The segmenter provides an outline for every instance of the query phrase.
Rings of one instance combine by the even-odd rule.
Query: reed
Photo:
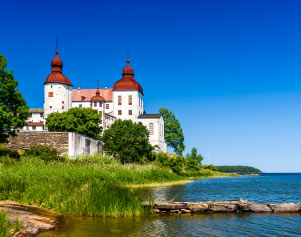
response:
[[[8,237],[9,235],[9,229],[10,229],[8,216],[6,214],[4,211],[0,211],[0,236],[3,237]]]
[[[11,163],[2,162],[0,177],[0,200],[11,200],[23,203],[34,204],[47,209],[56,211],[63,214],[72,215],[107,216],[112,216],[117,217],[122,216],[139,215],[144,212],[142,204],[143,199],[136,189],[125,186],[129,184],[143,184],[155,182],[164,182],[184,179],[173,173],[168,169],[161,169],[154,165],[143,165],[135,164],[123,165],[115,161],[109,161],[101,157],[96,157],[72,160],[63,162],[47,162],[31,157],[22,157],[20,161]]]

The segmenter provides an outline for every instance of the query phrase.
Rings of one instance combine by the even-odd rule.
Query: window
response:
[[[118,110],[118,115],[122,115],[122,110]]]
[[[120,96],[118,96],[118,105],[122,105],[122,97]]]
[[[30,117],[32,118],[32,113],[30,113]]]
[[[64,110],[64,106],[62,106],[63,111]]]
[[[102,120],[100,120],[100,124],[102,124]]]
[[[40,113],[40,117],[42,118],[43,117],[43,113]]]
[[[102,103],[99,103],[99,107],[102,107]]]
[[[128,100],[128,104],[131,105],[132,105],[132,95],[129,95]]]
[[[53,97],[53,92],[48,92],[48,97]]]
[[[94,102],[94,107],[97,107],[97,102]]]
[[[36,130],[36,126],[32,126],[32,130],[35,131]]]
[[[52,84],[51,87],[52,89]]]
[[[106,109],[109,109],[109,104],[106,104]]]
[[[52,109],[52,106],[50,106],[50,109]]]
[[[64,104],[64,101],[62,101],[62,104]]]
[[[149,125],[149,131],[150,135],[154,135],[154,125],[155,124],[151,123]]]
[[[82,104],[79,104],[79,108],[82,108]]]
[[[132,110],[129,110],[128,113],[130,115],[132,115]]]

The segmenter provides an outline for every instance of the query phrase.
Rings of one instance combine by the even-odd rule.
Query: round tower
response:
[[[113,98],[114,116],[120,119],[130,119],[134,120],[137,119],[139,115],[143,114],[143,89],[141,85],[134,79],[134,71],[129,64],[131,60],[127,59],[127,65],[123,69],[122,74],[122,78],[118,81],[114,83],[113,90]]]
[[[52,72],[49,74],[44,83],[44,109],[45,119],[51,112],[63,112],[69,110],[72,106],[72,85],[70,81],[62,72],[63,64],[62,60],[58,57],[58,50],[56,47],[56,54],[51,63]]]

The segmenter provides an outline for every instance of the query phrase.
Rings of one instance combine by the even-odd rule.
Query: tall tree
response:
[[[27,107],[26,102],[22,96],[21,92],[17,91],[18,82],[13,75],[13,71],[9,71],[5,70],[7,63],[6,58],[0,54],[0,143],[7,142],[7,138],[12,135],[15,135],[17,130],[21,128],[26,125],[25,121],[29,116],[28,105]]]
[[[196,148],[192,148],[191,153],[186,155],[186,163],[188,167],[188,168],[192,168],[197,169],[201,167],[202,165],[201,163],[203,159],[202,155],[197,153],[197,149]]]
[[[74,132],[79,133],[83,135],[97,139],[100,139],[100,135],[102,131],[102,127],[99,126],[101,119],[101,114],[98,114],[97,110],[89,108],[72,108],[67,111],[62,113],[57,112],[49,114],[46,120],[46,125],[49,131],[57,131]]]
[[[113,156],[120,159],[122,163],[137,162],[141,161],[144,158],[150,159],[152,155],[151,153],[153,148],[149,142],[149,133],[147,129],[141,122],[135,123],[130,120],[118,120],[113,123],[109,129],[105,130],[102,137],[102,141],[104,142],[104,151]]]
[[[183,151],[185,150],[184,139],[183,131],[181,127],[179,120],[175,117],[174,113],[166,108],[160,108],[159,113],[163,116],[164,120],[165,132],[165,140],[168,146],[172,148],[177,155],[182,155]]]

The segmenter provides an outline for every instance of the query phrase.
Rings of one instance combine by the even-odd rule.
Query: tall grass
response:
[[[3,237],[8,237],[9,235],[9,229],[10,229],[9,225],[9,221],[8,217],[4,211],[0,211],[0,236]]]
[[[39,159],[32,157],[22,157],[20,161],[11,163],[2,159],[0,175],[0,200],[7,199],[30,204],[35,204],[41,207],[56,211],[63,214],[74,215],[105,216],[121,216],[138,215],[143,213],[142,198],[136,190],[124,186],[128,184],[142,184],[156,182],[163,182],[184,179],[167,169],[161,169],[154,165],[141,165],[135,164],[123,165],[113,160],[98,156],[93,157],[80,158],[62,163],[58,162],[45,162]]]

